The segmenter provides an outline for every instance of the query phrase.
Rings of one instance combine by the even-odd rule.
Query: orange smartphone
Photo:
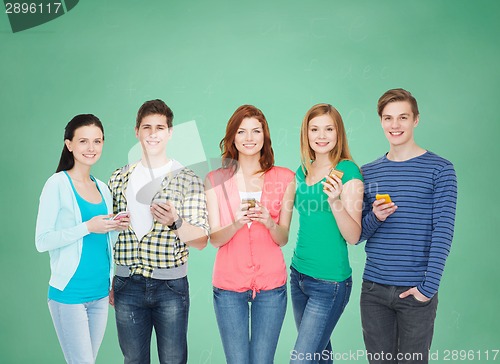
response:
[[[342,179],[344,172],[337,170],[333,168],[329,173],[329,177],[331,177],[335,176],[339,178],[340,179]],[[326,183],[330,184],[327,179]],[[326,188],[325,186],[324,189]]]
[[[381,199],[385,200],[385,203],[391,203],[392,201],[389,194],[376,194],[376,198],[377,200],[381,200]]]
[[[342,178],[344,174],[344,172],[334,169],[333,169],[329,172],[329,176],[332,177],[335,175],[336,176],[340,179],[342,179]]]

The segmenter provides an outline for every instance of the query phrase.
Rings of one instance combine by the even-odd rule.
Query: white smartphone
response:
[[[124,218],[129,216],[129,212],[127,211],[123,211],[118,213],[111,219],[114,220],[120,220]]]

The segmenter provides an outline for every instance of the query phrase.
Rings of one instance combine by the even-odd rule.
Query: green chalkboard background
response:
[[[496,180],[499,176],[500,86],[500,2],[487,0],[357,1],[158,1],[106,0],[81,2],[71,11],[43,25],[13,34],[6,14],[0,14],[0,38],[1,202],[2,207],[0,268],[2,273],[0,323],[0,363],[60,363],[64,361],[48,311],[46,299],[49,270],[48,254],[37,254],[34,245],[34,230],[39,194],[46,179],[54,172],[63,144],[63,127],[77,113],[95,113],[105,124],[106,142],[103,156],[92,172],[105,181],[114,169],[127,163],[136,142],[133,129],[136,110],[147,99],[162,98],[174,109],[176,126],[190,121],[169,152],[182,161],[201,161],[219,156],[218,145],[230,115],[240,104],[251,103],[262,109],[269,120],[277,164],[295,169],[299,161],[299,127],[306,110],[315,103],[328,102],[337,107],[344,118],[354,159],[361,165],[378,157],[388,150],[376,113],[377,98],[389,88],[402,87],[412,91],[419,103],[422,118],[415,135],[420,145],[454,162],[460,184],[454,243],[442,282],[433,348],[435,363],[446,363],[447,350],[474,350],[469,362],[492,361],[495,350],[500,349],[499,312],[500,243],[494,227],[500,225]],[[189,363],[224,363],[224,357],[212,307],[211,274],[216,249],[209,246],[203,251],[191,251],[190,264],[191,306],[189,328]],[[351,300],[332,337],[335,352],[346,353],[364,349],[359,314],[359,295],[365,254],[362,246],[350,247],[354,284]],[[106,364],[122,362],[112,308],[107,329],[97,362]],[[296,335],[290,304],[276,354],[276,363],[287,363]],[[295,215],[289,244],[283,250],[288,263],[294,248],[298,220]],[[361,355],[356,362],[367,362]]]

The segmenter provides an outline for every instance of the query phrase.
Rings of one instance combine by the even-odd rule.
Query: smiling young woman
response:
[[[361,206],[363,194],[363,184],[360,170],[352,160],[342,119],[337,110],[329,104],[316,104],[308,111],[303,120],[301,130],[301,152],[302,162],[296,173],[297,188],[296,192],[295,205],[299,214],[299,230],[291,266],[291,297],[298,334],[293,351],[296,355],[292,357],[291,363],[301,363],[300,358],[306,355],[316,355],[322,358],[325,351],[332,353],[330,337],[349,299],[352,287],[351,270],[348,257],[347,243],[356,244],[361,232]],[[342,172],[337,174],[328,174],[333,169]],[[319,363],[332,363],[328,359]]]
[[[114,241],[117,235],[113,231],[126,229],[128,225],[128,217],[118,221],[111,220],[112,204],[110,192],[105,184],[90,174],[91,167],[100,159],[104,140],[104,131],[100,120],[92,114],[76,115],[66,126],[64,138],[65,143],[56,173],[48,179],[41,194],[36,227],[36,249],[41,252],[48,251],[50,255],[51,274],[48,292],[48,304],[59,341],[67,362],[94,363],[105,332],[108,312],[108,297],[113,269],[112,255]]]
[[[211,226],[210,243],[218,249],[213,272],[213,296],[215,312],[227,363],[241,364],[258,363],[274,363],[274,356],[286,309],[286,268],[281,247],[287,243],[295,190],[294,173],[288,169],[274,166],[274,157],[268,125],[264,114],[254,106],[244,105],[236,110],[228,122],[225,135],[220,144],[222,153],[223,167],[209,173],[205,182],[210,228]]]

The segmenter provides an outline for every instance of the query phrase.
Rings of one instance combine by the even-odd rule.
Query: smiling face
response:
[[[172,135],[172,129],[168,128],[166,115],[152,114],[147,116],[143,117],[139,127],[135,129],[137,138],[141,144],[144,153],[150,156],[156,156],[165,155],[168,141]]]
[[[75,166],[80,165],[91,166],[97,162],[101,156],[103,144],[103,134],[100,128],[94,125],[78,127],[74,132],[74,137],[70,140],[66,139],[65,142],[67,148],[73,155],[75,163]]]
[[[256,155],[260,155],[260,153],[264,143],[264,135],[262,126],[259,120],[255,118],[251,117],[252,118],[244,118],[239,126],[235,136],[234,143],[236,148],[241,155],[251,156]]]
[[[414,129],[417,125],[419,121],[419,117],[413,114],[411,104],[407,101],[397,101],[388,103],[381,112],[381,124],[387,138],[392,148],[393,147],[400,147],[414,144]]]
[[[315,152],[316,156],[323,154],[327,154],[334,149],[337,143],[337,133],[334,122],[331,117],[327,114],[323,114],[315,117],[310,120],[308,124],[308,140],[310,148]]]

